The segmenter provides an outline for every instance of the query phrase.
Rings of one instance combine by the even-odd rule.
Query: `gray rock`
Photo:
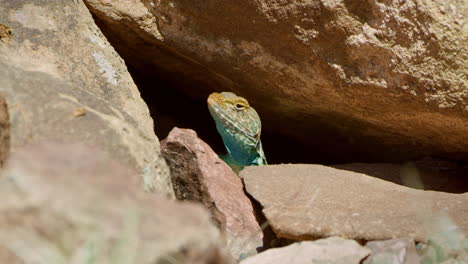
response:
[[[11,251],[7,248],[0,245],[0,261],[2,261],[2,263],[15,264],[25,264],[25,262],[23,261]]]
[[[423,244],[420,251],[421,255],[421,264],[435,264],[442,263],[446,264],[451,263],[468,263],[468,239],[467,232],[461,228],[453,221],[449,215],[445,214],[439,214],[427,223],[431,231],[429,236],[429,240],[427,244]]]
[[[159,152],[159,143],[153,131],[153,123],[146,105],[141,98],[139,92],[120,57],[109,44],[95,24],[88,10],[81,1],[65,1],[61,2],[25,0],[14,1],[0,0],[0,22],[12,29],[12,35],[8,42],[0,42],[0,91],[10,104],[11,144],[12,152],[23,146],[54,138],[63,142],[81,142],[104,150],[118,160],[139,171],[144,178],[147,189],[163,194],[173,195],[168,168]]]
[[[425,224],[432,220],[434,215],[443,212],[447,214],[461,230],[467,231],[468,227],[466,205],[468,201],[468,193],[460,194],[453,194],[431,191],[423,191],[402,186],[365,175],[318,165],[290,164],[292,165],[275,165],[256,167],[248,167],[241,172],[247,192],[263,205],[263,212],[277,236],[298,240],[321,237],[340,236],[354,239],[373,240],[382,240],[405,237],[411,238],[417,241],[427,241],[432,229]]]
[[[202,207],[193,203],[173,201],[152,193],[145,192],[140,188],[141,177],[132,170],[109,158],[109,154],[78,144],[64,144],[50,143],[27,147],[13,153],[0,180],[0,263],[74,264],[91,263],[114,264],[140,263],[144,264],[157,263],[233,263],[223,252],[221,235],[211,221],[209,213]]]
[[[373,241],[367,242],[365,246],[372,251],[371,255],[362,263],[364,264],[420,264],[420,259],[417,253],[414,241],[410,239],[391,239],[393,240]]]
[[[161,151],[170,166],[172,179],[177,199],[201,202],[205,207],[209,209],[215,221],[226,236],[228,247],[235,258],[256,254],[256,248],[263,246],[263,235],[258,223],[255,218],[252,204],[244,192],[242,181],[227,164],[223,162],[213,150],[204,142],[198,138],[195,130],[174,128],[161,143]]]
[[[306,264],[359,264],[364,258],[370,254],[370,250],[359,245],[356,241],[343,239],[338,237],[330,237],[330,238],[313,241],[306,241],[294,243],[288,246],[281,248],[270,249],[255,256],[245,259],[240,264]]]

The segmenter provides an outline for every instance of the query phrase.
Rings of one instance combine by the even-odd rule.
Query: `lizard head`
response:
[[[243,134],[247,137],[252,138],[252,140],[258,141],[260,136],[261,126],[261,121],[256,111],[251,107],[246,99],[230,92],[224,92],[220,93],[212,93],[208,98],[208,107],[212,116],[216,123],[218,130],[223,129],[225,133],[239,133]]]
[[[243,98],[238,96],[233,93],[229,92],[217,93],[216,92],[209,95],[208,100],[208,106],[211,108],[215,108],[220,107],[224,109],[226,111],[236,111],[240,112],[243,111],[247,111],[250,106],[246,99]]]

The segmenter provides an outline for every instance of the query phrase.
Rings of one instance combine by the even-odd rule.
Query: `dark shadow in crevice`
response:
[[[188,128],[195,130],[200,138],[207,143],[219,154],[225,154],[225,149],[208,110],[206,100],[210,92],[228,90],[232,85],[229,79],[214,72],[174,51],[170,48],[146,36],[141,36],[142,32],[134,32],[132,26],[125,27],[119,24],[119,30],[115,30],[110,21],[101,21],[94,15],[95,21],[114,48],[124,60],[132,77],[139,89],[143,99],[147,104],[154,122],[154,130],[160,141],[164,139],[173,127]],[[387,133],[380,127],[373,126],[361,120],[353,120],[347,115],[335,113],[307,113],[302,117],[282,117],[266,112],[269,108],[263,109],[252,103],[262,117],[262,142],[269,164],[292,163],[304,163],[329,165],[358,162],[380,162],[395,162],[399,163],[419,159],[425,151],[407,139],[401,141],[403,135],[387,135],[387,137],[396,139],[384,146],[378,136],[373,138],[358,136],[356,131],[360,131],[364,128],[376,135]]]

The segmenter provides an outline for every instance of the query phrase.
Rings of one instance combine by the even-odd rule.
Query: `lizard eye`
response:
[[[236,110],[243,110],[245,107],[245,105],[237,103],[236,105],[235,103],[235,106]]]

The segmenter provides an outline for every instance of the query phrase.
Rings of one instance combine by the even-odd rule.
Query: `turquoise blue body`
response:
[[[214,118],[215,120],[217,130],[221,136],[228,153],[228,155],[222,158],[228,163],[235,166],[240,167],[255,165],[266,165],[266,161],[264,157],[261,142],[259,139],[256,144],[245,139],[243,135],[238,133],[237,131],[233,131],[225,127],[222,122]]]

